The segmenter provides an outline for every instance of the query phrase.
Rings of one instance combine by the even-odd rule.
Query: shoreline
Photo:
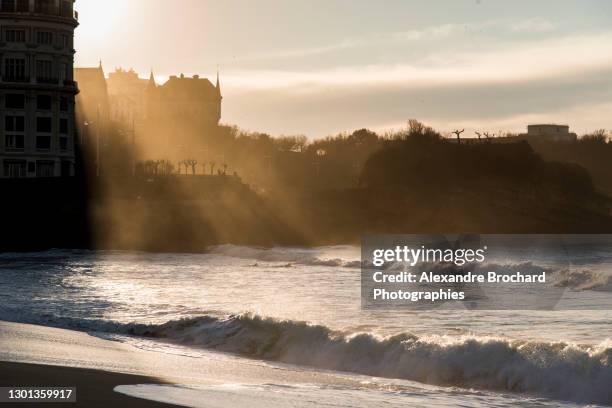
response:
[[[112,391],[118,385],[146,384],[153,385],[199,386],[222,386],[226,384],[260,385],[265,384],[321,384],[327,386],[344,386],[358,389],[362,383],[352,375],[283,365],[271,365],[267,362],[259,362],[219,352],[200,350],[196,358],[177,349],[175,353],[161,352],[99,337],[80,331],[23,323],[0,321],[0,386],[77,386],[77,403],[51,404],[55,406],[111,407],[169,407],[182,406],[137,399]],[[25,406],[21,403],[12,405]]]
[[[52,403],[53,406],[104,408],[111,406],[127,406],[135,408],[147,407],[170,408],[179,406],[132,397],[114,391],[115,387],[122,385],[151,384],[169,384],[169,383],[152,377],[83,368],[68,367],[23,363],[19,363],[0,361],[0,387],[18,387],[77,387],[77,403]],[[6,403],[1,406],[23,406],[23,403]]]
[[[441,406],[458,397],[456,386],[432,384],[415,379],[380,376],[278,362],[260,361],[212,350],[199,350],[196,356],[179,347],[164,351],[147,345],[136,345],[130,342],[114,341],[85,332],[29,324],[0,321],[0,386],[77,387],[77,406],[73,403],[58,404],[62,406],[106,407],[110,406],[153,407],[193,406],[204,407],[200,402],[212,396],[226,395],[230,397],[252,398],[254,390],[259,390],[260,407],[288,407],[301,390],[308,389],[318,392],[337,389],[339,399],[348,392],[359,402],[381,397],[389,390],[411,394],[419,404],[431,396],[444,402]],[[541,406],[573,406],[577,403],[603,403],[603,394],[594,394],[589,401],[577,394],[546,395],[527,389],[522,392],[493,388],[474,391],[460,385],[460,397],[470,406],[486,402],[515,405],[519,401],[535,398],[546,403]],[[276,394],[262,391],[270,387],[288,393],[282,405],[264,405],[273,402]],[[133,391],[121,396],[113,390],[118,386],[126,386]],[[399,406],[404,406],[409,400],[402,400]],[[168,401],[169,403],[153,403],[153,401]],[[132,385],[144,385],[140,390]],[[226,407],[214,404],[210,407]],[[133,397],[148,398],[140,400]]]

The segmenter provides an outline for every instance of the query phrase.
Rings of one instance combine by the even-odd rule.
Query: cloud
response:
[[[582,74],[612,66],[612,31],[588,35],[577,35],[513,45],[503,49],[488,51],[444,52],[432,53],[412,63],[361,65],[309,71],[237,70],[224,74],[224,83],[229,87],[262,89],[291,87],[301,88],[301,92],[308,92],[315,87],[328,87],[379,86],[383,84],[392,84],[402,87],[421,87],[442,86],[465,83],[504,83],[529,80],[539,80],[554,77],[562,78]]]
[[[540,18],[523,20],[494,20],[472,23],[449,23],[429,26],[417,29],[396,32],[372,34],[367,36],[348,38],[336,43],[307,48],[283,50],[257,54],[232,60],[231,63],[241,63],[259,61],[281,60],[329,54],[344,50],[357,50],[365,48],[379,47],[391,49],[408,45],[422,47],[437,41],[452,39],[457,41],[460,36],[468,36],[481,35],[491,40],[506,35],[521,33],[546,33],[554,31],[556,27],[551,21]]]
[[[458,122],[463,127],[494,125],[494,129],[514,130],[521,129],[530,121],[568,122],[573,125],[580,123],[581,129],[599,128],[611,117],[612,111],[598,110],[596,114],[587,115],[578,109],[590,106],[604,106],[612,100],[612,68],[588,75],[562,80],[554,78],[546,80],[505,83],[461,83],[445,86],[423,87],[399,87],[387,84],[367,87],[316,87],[303,92],[300,88],[251,89],[229,90],[225,96],[224,121],[250,129],[264,131],[274,134],[302,133],[314,137],[318,137],[358,128],[366,127],[378,129],[391,127],[404,123],[410,118],[421,119],[447,130]],[[499,127],[506,122],[508,127]]]
[[[543,19],[537,18],[535,19],[530,19],[510,24],[509,28],[512,32],[523,33],[545,33],[555,31],[558,27],[550,21]]]
[[[274,133],[302,133],[316,137],[362,127],[379,129],[406,122],[410,118],[424,119],[446,130],[455,125],[468,128],[486,126],[507,130],[520,130],[528,123],[537,121],[568,122],[582,131],[602,127],[612,115],[606,104],[612,102],[612,49],[608,46],[612,41],[612,31],[588,35],[579,35],[543,40],[482,53],[471,52],[440,53],[413,64],[358,66],[316,71],[255,71],[236,73],[225,80],[226,97],[225,120],[245,127]]]

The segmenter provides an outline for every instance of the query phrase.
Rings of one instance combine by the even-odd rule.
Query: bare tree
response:
[[[161,174],[164,175],[169,175],[173,173],[174,169],[174,165],[168,160],[162,160],[161,163]]]
[[[179,162],[179,174],[183,174],[181,172],[181,167],[184,167],[185,175],[188,175],[188,171],[190,166],[188,160],[186,159]]]
[[[223,169],[223,175],[226,175],[227,173],[228,165],[227,163],[223,163],[222,165]]]
[[[183,161],[186,167],[186,174],[187,172],[187,168],[190,167],[191,167],[192,173],[194,175],[196,175],[196,167],[198,163],[198,161],[194,159],[187,159]]]
[[[478,140],[481,141],[482,135],[482,133],[478,131],[475,131],[475,133],[478,137]]]
[[[463,130],[456,130],[452,132],[452,133],[456,135],[458,143],[459,145],[461,142],[461,134],[465,132],[465,129],[461,129]]]
[[[213,175],[214,175],[214,169],[216,166],[216,162],[212,161],[209,162],[210,168],[210,174]]]

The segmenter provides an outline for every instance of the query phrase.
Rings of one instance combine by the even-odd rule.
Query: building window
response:
[[[5,135],[5,148],[11,150],[23,150],[24,148],[24,135],[12,134],[9,134]]]
[[[60,137],[59,141],[60,145],[60,150],[65,151],[69,150],[68,149],[68,137]]]
[[[53,43],[53,34],[52,32],[44,31],[38,31],[36,34],[37,42],[38,44],[45,45],[52,45]]]
[[[27,164],[27,169],[28,173],[35,173],[36,171],[36,162],[30,161]]]
[[[40,110],[51,110],[52,108],[52,97],[49,95],[38,95],[37,98],[37,109]]]
[[[38,135],[36,138],[36,149],[39,150],[50,150],[51,146],[51,137],[49,136],[44,136]]]
[[[46,83],[57,82],[57,80],[53,78],[53,62],[48,60],[37,60],[36,65],[37,81]]]
[[[54,177],[55,173],[55,162],[51,161],[37,161],[36,164],[36,176],[39,177]]]
[[[73,7],[73,2],[70,0],[62,0],[61,3],[61,9],[60,13],[62,17],[70,18],[74,18]]]
[[[4,74],[6,79],[10,81],[23,81],[27,80],[26,73],[26,60],[23,58],[14,58],[10,57],[5,59],[5,70]]]
[[[37,120],[37,131],[40,132],[51,133],[52,131],[52,118],[50,117],[38,117]]]
[[[24,116],[16,116],[8,115],[6,116],[5,117],[5,131],[8,132],[24,132],[24,122],[25,124]]]
[[[60,118],[59,125],[60,130],[59,131],[60,134],[68,134],[68,119],[64,118]]]
[[[26,176],[26,162],[24,161],[4,160],[4,176],[12,178],[20,178]]]
[[[57,10],[54,5],[54,1],[52,0],[36,0],[35,5],[35,9],[37,13],[47,14],[51,14],[52,15],[57,14]]]
[[[68,99],[67,97],[61,97],[60,100],[60,111],[65,112],[66,112],[69,110],[69,106]]]
[[[0,8],[2,12],[29,12],[29,0],[2,0]]]
[[[68,64],[62,62],[62,63],[59,64],[59,75],[60,85],[64,84],[65,81],[69,78],[68,76],[68,72],[69,68]]]
[[[25,121],[23,116],[14,116],[6,115],[5,118],[5,146],[7,149],[20,150],[24,150],[24,141]]]
[[[5,107],[8,109],[24,109],[25,107],[25,95],[23,94],[7,94],[5,97]]]
[[[5,118],[5,146],[7,149],[20,150],[24,150],[24,142],[25,120],[23,116],[18,116],[6,115]]]
[[[24,29],[6,29],[5,34],[5,38],[7,42],[20,43],[22,43],[26,41],[26,33]]]

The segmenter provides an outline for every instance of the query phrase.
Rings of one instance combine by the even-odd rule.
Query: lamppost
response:
[[[96,125],[96,176],[99,177],[100,175],[100,134],[98,121],[95,122],[91,121],[86,121],[83,123],[87,130],[88,140],[89,138],[89,128],[94,125]],[[82,141],[82,145],[84,144]]]

